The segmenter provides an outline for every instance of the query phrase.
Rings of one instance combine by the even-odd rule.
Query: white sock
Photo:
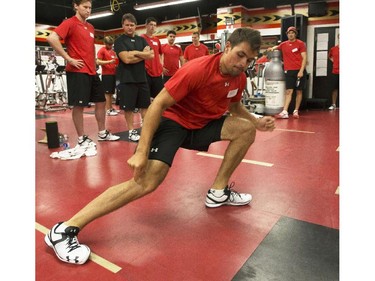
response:
[[[99,135],[102,135],[106,134],[106,130],[101,130],[103,131],[99,131]]]
[[[217,196],[220,196],[224,194],[224,190],[220,189],[214,189],[212,188],[210,189],[212,193],[213,193]]]

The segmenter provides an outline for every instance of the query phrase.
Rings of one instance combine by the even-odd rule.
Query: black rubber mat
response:
[[[259,246],[234,277],[231,281],[243,281],[247,280],[266,281],[276,280],[281,281],[332,281],[339,280],[339,232],[338,230],[285,217],[281,217]]]

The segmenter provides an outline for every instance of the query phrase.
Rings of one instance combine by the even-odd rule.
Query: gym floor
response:
[[[91,247],[92,255],[85,265],[77,265],[62,263],[44,242],[44,235],[55,223],[68,219],[86,204],[109,187],[130,179],[132,172],[126,162],[137,145],[127,140],[127,129],[123,114],[107,117],[106,126],[112,133],[120,135],[121,139],[115,142],[97,142],[97,155],[73,160],[63,160],[50,158],[51,153],[62,149],[49,149],[45,143],[45,122],[57,121],[60,133],[68,134],[72,146],[76,145],[76,135],[71,118],[71,109],[45,112],[37,110],[35,114],[36,157],[35,226],[35,272],[37,281],[52,280],[57,281],[70,280],[183,281],[276,280],[281,281],[302,280],[306,281],[323,280],[330,281],[339,280],[339,110],[303,110],[299,119],[276,120],[277,129],[273,132],[257,132],[256,140],[233,175],[234,189],[240,192],[247,192],[253,194],[253,200],[249,206],[235,207],[227,206],[211,209],[206,208],[204,202],[206,193],[213,180],[228,142],[219,142],[212,145],[207,153],[180,149],[166,179],[155,192],[89,224],[80,232],[79,241]],[[85,128],[89,136],[96,141],[97,128],[92,108],[86,108],[84,116]],[[135,116],[135,125],[139,127],[139,115]]]

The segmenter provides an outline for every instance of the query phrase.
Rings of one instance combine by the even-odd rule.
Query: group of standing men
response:
[[[113,96],[117,87],[117,98],[116,102],[124,112],[125,121],[129,131],[129,140],[136,142],[141,138],[134,126],[134,112],[139,111],[143,119],[150,104],[166,83],[184,63],[197,57],[209,54],[207,47],[199,42],[199,32],[194,32],[192,36],[193,43],[187,47],[184,55],[180,46],[175,44],[176,32],[172,30],[167,33],[167,43],[162,45],[159,39],[153,35],[156,31],[157,21],[153,16],[146,19],[146,33],[139,36],[135,34],[137,23],[136,17],[129,13],[124,15],[121,22],[124,33],[115,40],[110,36],[106,36],[103,41],[105,45],[97,53],[95,59],[94,27],[86,21],[91,13],[91,1],[74,0],[76,15],[60,24],[47,39],[49,43],[67,62],[66,70],[67,74],[68,96],[68,104],[73,108],[72,117],[78,136],[78,146],[96,145],[85,133],[83,123],[83,108],[95,102],[95,115],[99,129],[98,140],[107,140],[112,141],[120,139],[105,129],[105,116],[117,116],[120,111],[113,108]],[[102,67],[101,80],[96,71],[97,65]],[[60,41],[63,38],[68,51],[65,51]]]

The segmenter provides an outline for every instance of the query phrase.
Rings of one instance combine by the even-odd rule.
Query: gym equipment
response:
[[[64,110],[68,107],[67,102],[67,93],[65,89],[65,83],[63,79],[63,74],[66,66],[60,66],[49,68],[46,73],[47,75],[44,82],[42,74],[45,70],[46,66],[42,65],[38,65],[36,68],[36,78],[39,78],[39,80],[36,79],[36,88],[40,83],[41,87],[41,90],[39,86],[36,96],[36,109],[40,109],[44,111],[44,112]]]

